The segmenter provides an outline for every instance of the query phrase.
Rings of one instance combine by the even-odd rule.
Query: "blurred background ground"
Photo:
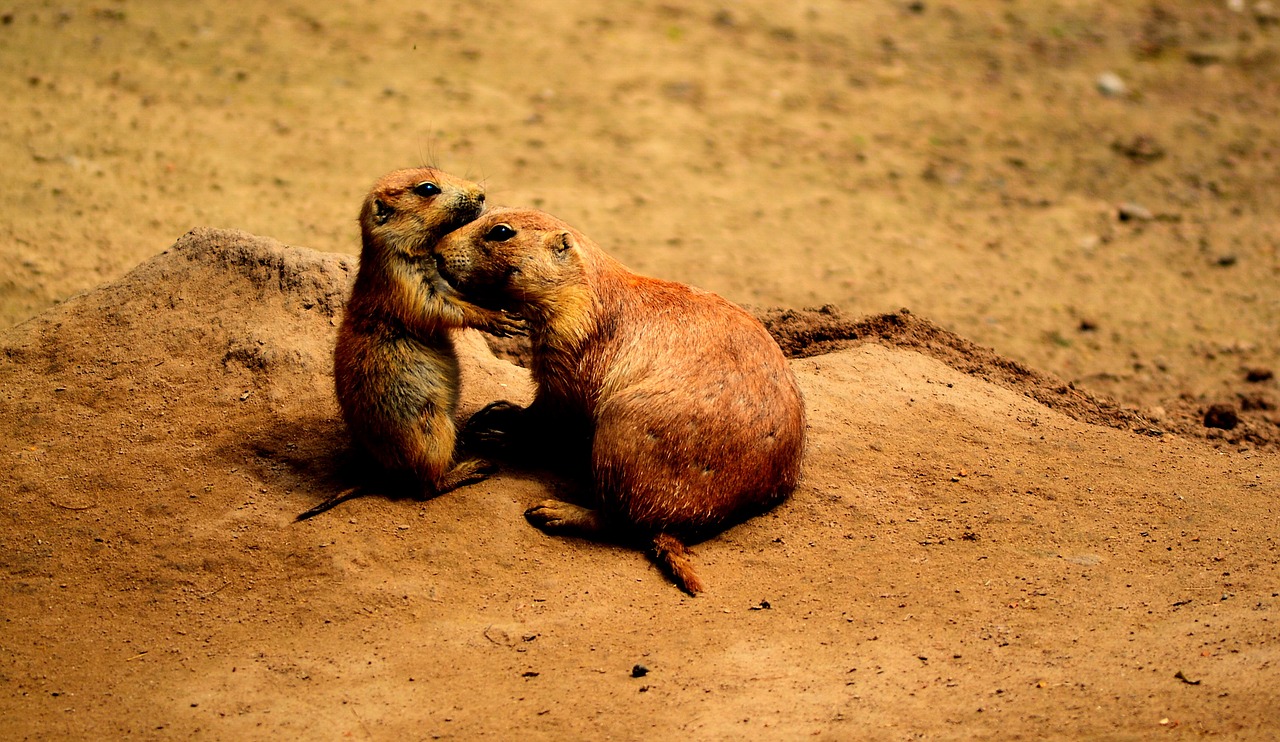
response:
[[[325,251],[356,252],[355,207],[372,180],[393,167],[429,162],[485,182],[497,203],[541,206],[580,227],[638,271],[697,284],[752,305],[800,307],[834,303],[853,316],[908,308],[982,345],[1159,415],[1179,399],[1272,407],[1280,348],[1280,15],[1271,2],[875,2],[819,1],[785,5],[754,0],[719,3],[337,2],[157,3],[104,0],[10,5],[0,17],[0,92],[8,102],[0,127],[0,155],[8,164],[0,196],[0,326],[12,325],[79,291],[118,277],[195,226],[234,227]]]

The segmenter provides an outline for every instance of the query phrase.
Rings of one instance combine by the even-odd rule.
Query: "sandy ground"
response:
[[[518,470],[427,502],[366,497],[300,524],[292,516],[353,481],[347,442],[330,390],[329,355],[353,260],[236,234],[202,229],[115,283],[72,300],[3,335],[3,471],[4,717],[13,737],[92,737],[161,732],[179,738],[498,737],[622,739],[658,736],[826,738],[1142,736],[1173,726],[1195,734],[1280,732],[1274,676],[1280,653],[1274,454],[1225,453],[1201,442],[1082,423],[1011,389],[970,376],[918,351],[873,342],[793,361],[807,398],[811,428],[803,484],[789,503],[696,547],[707,594],[686,598],[637,551],[544,535],[524,522],[522,510],[567,484]],[[528,376],[469,335],[463,415],[492,399],[528,400]]]
[[[263,4],[59,3],[0,8],[0,88],[9,102],[0,149],[9,167],[0,187],[0,543],[0,723],[12,738],[116,736],[303,737],[649,737],[666,732],[703,738],[1112,737],[1214,733],[1263,739],[1278,734],[1275,520],[1280,340],[1280,20],[1267,3],[975,3],[642,4]],[[807,395],[812,428],[803,486],[787,505],[696,547],[709,594],[692,600],[675,591],[640,553],[545,536],[519,514],[561,483],[518,471],[429,503],[371,498],[299,526],[291,515],[349,482],[347,443],[331,397],[328,356],[356,250],[355,206],[383,171],[427,160],[485,182],[494,202],[539,206],[571,221],[637,271],[698,284],[753,307],[840,307],[827,313],[759,310],[791,354]],[[525,375],[472,341],[467,407],[527,392]],[[245,234],[200,230],[149,262],[194,227],[232,227],[321,251],[287,249]],[[1099,90],[1108,71],[1125,89]]]

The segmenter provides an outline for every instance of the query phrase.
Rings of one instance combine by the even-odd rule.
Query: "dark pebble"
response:
[[[635,664],[631,671],[631,677],[636,678],[644,677],[649,673],[649,669],[645,666],[641,664]]]
[[[1245,381],[1253,383],[1259,383],[1271,380],[1274,376],[1274,372],[1270,369],[1264,368],[1253,368],[1246,370]]]

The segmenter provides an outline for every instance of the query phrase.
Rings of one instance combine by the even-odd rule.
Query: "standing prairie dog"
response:
[[[595,533],[615,527],[651,541],[657,559],[686,591],[695,594],[705,589],[690,561],[685,540],[709,535],[742,518],[778,503],[797,486],[804,443],[805,415],[801,393],[780,349],[760,323],[739,307],[714,294],[681,284],[635,275],[576,230],[552,216],[534,210],[494,209],[437,243],[439,271],[468,300],[521,313],[528,323],[533,352],[532,374],[538,386],[533,404],[523,410],[501,401],[480,412],[472,425],[481,439],[511,438],[511,444],[570,445],[579,432],[589,441],[591,478],[597,507],[593,509],[555,500],[544,501],[525,514],[543,529]]]
[[[334,362],[335,391],[348,427],[356,443],[388,470],[411,474],[420,482],[424,499],[485,478],[495,470],[489,462],[475,458],[455,461],[456,428],[454,419],[459,395],[459,366],[449,329],[471,326],[501,335],[518,331],[518,322],[499,311],[481,308],[462,299],[437,273],[432,248],[443,235],[477,218],[485,208],[483,187],[430,167],[394,171],[378,180],[364,200],[359,219],[363,243],[358,272],[336,343]],[[301,521],[356,495],[358,487],[335,496],[298,516]]]

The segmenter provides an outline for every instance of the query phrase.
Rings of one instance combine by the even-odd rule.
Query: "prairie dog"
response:
[[[455,415],[459,392],[459,369],[450,328],[475,327],[500,335],[518,331],[519,322],[499,311],[481,308],[462,299],[437,273],[432,248],[442,236],[480,216],[486,199],[481,186],[432,168],[396,170],[378,180],[364,200],[359,218],[363,243],[358,272],[337,339],[334,358],[335,391],[353,440],[389,471],[407,473],[421,483],[423,499],[484,479],[496,469],[491,463],[475,457],[457,461]],[[298,516],[300,521],[359,494],[359,487],[343,492]]]
[[[705,588],[692,566],[685,540],[704,537],[783,500],[797,485],[804,444],[805,416],[802,395],[780,349],[760,323],[743,309],[710,292],[632,273],[581,233],[556,218],[536,210],[494,209],[437,243],[439,273],[464,296],[479,303],[520,313],[527,320],[533,349],[532,374],[537,386],[534,403],[524,409],[497,402],[473,418],[478,436],[555,443],[579,432],[588,439],[595,509],[550,499],[528,510],[527,518],[548,531],[573,530],[589,534],[613,527],[650,541],[658,562],[692,595]]]

